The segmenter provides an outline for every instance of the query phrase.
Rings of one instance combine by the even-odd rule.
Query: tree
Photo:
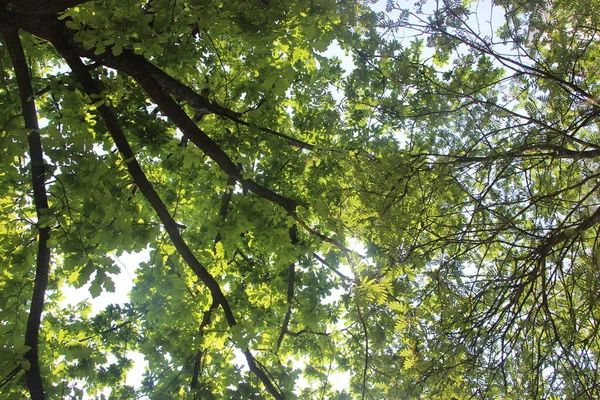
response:
[[[494,21],[487,28],[480,23],[486,2],[419,2],[410,10],[390,0],[385,11],[376,12],[360,1],[76,1],[0,1],[2,81],[0,121],[2,128],[1,234],[2,279],[0,389],[6,398],[82,397],[115,398],[504,398],[598,398],[598,223],[600,219],[597,176],[598,55],[596,1],[502,1],[488,7]],[[69,286],[88,287],[92,297],[114,290],[114,278],[120,269],[113,256],[147,250],[151,260],[140,266],[129,302],[91,315],[89,302],[66,308],[61,301]],[[124,383],[131,365],[131,350],[143,354],[149,364],[143,381],[135,388]],[[354,58],[354,69],[345,72],[338,58],[324,56],[334,42]],[[351,374],[347,389],[336,391],[332,382],[337,371]],[[365,245],[365,250],[350,248],[353,240]],[[235,358],[244,357],[247,368],[238,367]]]
[[[397,344],[404,358],[405,377],[395,389],[399,396],[425,396],[429,398],[547,398],[552,395],[568,398],[598,398],[598,285],[597,251],[599,207],[597,175],[598,149],[598,91],[597,2],[498,2],[492,7],[484,2],[447,2],[420,5],[411,11],[389,1],[387,11],[396,17],[383,16],[380,25],[388,39],[382,46],[369,37],[363,43],[354,80],[371,81],[368,94],[370,114],[388,129],[408,134],[406,162],[393,188],[378,206],[385,214],[376,230],[367,225],[381,264],[405,273],[407,283],[396,290],[395,316],[376,311],[366,312],[375,319],[369,325],[381,325],[396,318],[396,332],[403,332]],[[387,364],[392,335],[383,339],[381,372]],[[417,37],[408,48],[394,38],[411,33]],[[386,269],[381,279],[390,278]]]

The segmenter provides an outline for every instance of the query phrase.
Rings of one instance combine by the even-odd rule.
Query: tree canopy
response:
[[[414,4],[361,0],[19,0],[0,0],[0,342],[0,394],[5,398],[295,399],[600,399],[600,131],[600,20],[600,0],[420,0]],[[128,301],[92,313],[91,302],[67,303],[73,288],[85,288],[93,298],[115,292],[115,280],[123,277],[120,255],[145,252],[150,260],[140,263]],[[125,381],[137,353],[148,363],[142,380],[133,386]]]

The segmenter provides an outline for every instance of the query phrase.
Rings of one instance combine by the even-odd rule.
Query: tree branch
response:
[[[128,320],[126,321],[121,323],[115,326],[102,331],[97,334],[100,335],[104,335],[108,333],[114,332],[125,326],[129,325],[133,322],[132,320]],[[91,335],[87,337],[82,339],[79,339],[79,342],[83,342],[91,339],[94,338],[94,335]]]
[[[439,26],[431,24],[430,26],[434,32],[438,32],[460,42],[494,58],[506,67],[516,72],[525,72],[533,76],[552,81],[558,84],[568,92],[567,88],[588,101],[590,105],[600,109],[599,99],[573,83],[561,78],[550,71],[544,70],[535,66],[531,66],[516,60],[507,55],[503,55],[496,51],[482,38],[476,33],[457,15],[448,7],[447,11],[451,14],[465,26],[466,31],[470,33],[479,43],[475,41],[470,41],[459,34],[454,34]]]
[[[105,105],[99,105],[98,110],[120,153],[124,159],[128,170],[135,183],[156,212],[176,249],[191,269],[209,289],[214,302],[221,305],[229,326],[234,327],[237,322],[232,310],[218,283],[210,273],[197,259],[179,232],[178,225],[171,216],[166,206],[141,168],[119,124],[113,111]],[[65,41],[58,37],[53,39],[53,44],[66,61],[86,92],[90,96],[98,96],[100,92],[96,84],[74,48]],[[275,399],[284,399],[264,371],[257,367],[252,354],[247,348],[244,352],[251,371],[259,378]]]
[[[114,56],[109,50],[100,55],[95,55],[93,51],[84,49],[81,45],[73,41],[71,32],[64,25],[62,21],[39,19],[33,18],[24,19],[18,22],[29,32],[50,41],[56,45],[57,40],[68,43],[73,53],[78,56],[85,56],[128,74],[150,95],[158,106],[167,116],[185,135],[190,140],[216,162],[219,166],[228,176],[232,176],[246,188],[261,197],[281,206],[301,224],[307,231],[323,240],[336,246],[348,256],[350,251],[341,244],[311,228],[295,214],[296,208],[303,204],[297,201],[281,195],[261,185],[250,179],[244,179],[240,170],[218,144],[202,131],[177,103],[171,98],[170,93],[189,102],[195,108],[203,110],[202,112],[215,114],[236,120],[237,113],[215,104],[196,93],[189,87],[177,81],[142,57],[134,54],[126,49],[120,56]]]
[[[414,158],[425,157],[429,156],[434,157],[453,159],[447,163],[472,163],[487,162],[519,158],[556,158],[576,160],[600,158],[600,149],[578,150],[574,150],[561,146],[548,143],[537,143],[528,145],[521,146],[509,151],[481,156],[455,155],[451,155],[436,153],[422,153],[411,155]],[[536,151],[547,151],[543,153],[535,152]]]
[[[152,78],[155,82],[154,84],[160,86],[163,91],[172,95],[179,100],[188,103],[197,113],[196,117],[208,114],[215,114],[247,127],[253,126],[252,124],[242,119],[240,114],[236,112],[211,101],[207,98],[196,92],[188,86],[183,84],[166,73],[141,56],[134,54],[132,51],[125,49],[121,55],[116,57],[108,50],[100,56],[95,55],[93,50],[87,50],[81,47],[80,54],[85,53],[86,57],[94,59],[101,59],[104,64],[113,68],[121,70],[131,76],[135,76],[141,69],[147,77]],[[263,127],[256,127],[261,131],[284,139],[294,146],[300,148],[308,150],[313,150],[315,146],[271,129]]]
[[[543,258],[550,253],[553,247],[558,244],[580,235],[586,230],[600,223],[600,206],[594,213],[586,218],[576,226],[570,229],[563,229],[550,235],[544,242],[542,245],[537,248],[536,253],[540,255]]]
[[[316,236],[322,240],[333,245],[343,252],[348,259],[350,259],[350,254],[353,252],[340,243],[333,239],[319,232],[311,227],[304,221],[295,213],[291,213],[292,217],[306,230],[310,233]]]
[[[47,245],[50,234],[50,230],[47,219],[48,203],[45,184],[45,169],[44,158],[37,117],[36,107],[33,98],[33,91],[25,56],[17,29],[3,31],[7,46],[16,76],[26,128],[30,129],[28,136],[29,151],[31,160],[33,195],[38,224],[38,247],[34,285],[25,336],[25,345],[30,347],[24,357],[29,361],[30,367],[26,372],[26,381],[32,400],[44,399],[45,397],[39,362],[38,346],[41,317],[43,310],[50,266],[50,250]]]
[[[29,15],[20,13],[9,21],[0,21],[0,26],[19,26],[23,29],[41,38],[51,41],[58,35],[69,41],[80,56],[86,57],[98,62],[103,65],[123,72],[131,76],[144,75],[151,80],[165,92],[170,94],[179,100],[188,103],[196,112],[196,118],[209,114],[214,114],[248,127],[253,125],[241,118],[241,114],[211,101],[188,86],[180,82],[154,65],[143,57],[135,54],[132,50],[126,49],[118,56],[113,55],[110,46],[100,55],[95,55],[95,49],[86,49],[73,39],[73,32],[65,27],[64,21],[59,21],[54,18],[37,14]],[[261,131],[285,139],[290,145],[311,151],[315,146],[272,129],[256,126]],[[84,2],[76,0],[64,0],[60,3],[77,5]]]
[[[369,343],[368,330],[367,325],[363,317],[358,301],[356,301],[356,305],[357,315],[363,330],[365,336],[364,341],[365,339],[364,352],[364,364],[362,374],[362,394],[361,399],[364,400],[367,390],[366,384],[367,380],[367,375],[369,360]]]
[[[337,275],[344,281],[346,282],[350,282],[353,280],[352,279],[342,273],[337,269],[331,265],[325,260],[316,253],[313,253],[313,255],[318,261],[331,270]]]
[[[185,136],[217,163],[222,170],[228,175],[233,177],[247,189],[268,200],[283,207],[287,211],[292,213],[300,203],[291,199],[274,192],[250,179],[243,178],[242,172],[216,142],[209,137],[206,133],[202,131],[177,103],[162,89],[159,83],[151,76],[144,73],[136,72],[132,76],[151,97],[158,106],[177,127],[183,132]]]
[[[0,381],[0,389],[10,382],[22,369],[21,365],[17,365],[17,366],[13,368],[14,369],[10,371],[2,381]]]

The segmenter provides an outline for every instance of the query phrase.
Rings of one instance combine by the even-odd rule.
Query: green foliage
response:
[[[39,358],[44,390],[48,398],[317,398],[539,399],[599,397],[598,365],[600,201],[598,179],[600,105],[597,30],[600,4],[597,0],[541,2],[420,1],[410,10],[391,0],[383,13],[374,2],[319,0],[104,1],[72,2],[55,17],[42,1],[32,0],[1,9],[12,17],[0,22],[4,40],[0,45],[0,260],[0,392],[5,399],[27,396],[26,373],[32,371],[25,339],[35,278],[40,229],[50,228],[51,267],[39,334]],[[49,207],[36,209],[30,169],[29,129],[24,129],[17,77],[9,51],[10,29],[20,29],[40,124]],[[116,260],[125,253],[149,254],[139,267],[126,302],[96,309],[97,300],[116,295],[125,271]],[[147,362],[142,380],[132,385],[127,380],[137,352]],[[70,301],[75,288],[90,294],[87,301]]]

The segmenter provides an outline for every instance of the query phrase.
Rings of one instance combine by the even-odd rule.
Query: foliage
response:
[[[0,1],[2,84],[0,91],[0,244],[1,392],[4,398],[186,398],[533,398],[600,398],[598,317],[600,203],[597,171],[600,148],[597,119],[600,112],[597,29],[600,4],[596,1],[419,1],[412,9],[392,0],[384,8],[358,1],[196,0],[54,1],[25,0],[18,2]],[[128,301],[93,313],[90,302],[67,305],[72,288],[83,288],[94,298],[112,293],[123,272],[115,258],[140,251],[150,255],[139,267]],[[136,352],[148,362],[142,381],[134,386],[125,384]],[[342,390],[337,384],[344,374],[350,378]],[[340,61],[344,51],[353,64]]]

